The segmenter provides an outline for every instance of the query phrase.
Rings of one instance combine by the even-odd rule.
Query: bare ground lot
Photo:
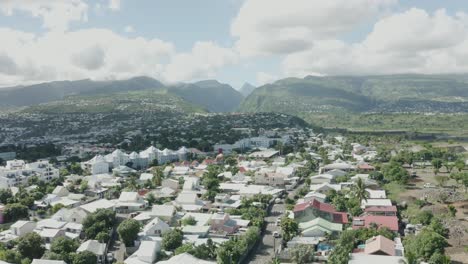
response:
[[[455,218],[445,218],[450,231],[448,241],[450,246],[446,248],[446,252],[451,258],[453,263],[468,263],[468,196],[463,187],[458,186],[454,180],[449,180],[444,187],[437,186],[437,182],[434,177],[434,172],[432,168],[417,168],[413,170],[416,172],[417,177],[411,181],[407,189],[396,195],[398,202],[406,201],[409,205],[414,200],[426,197],[431,204],[427,206],[423,207],[423,209],[432,211],[434,215],[447,214],[448,210],[446,205],[451,204],[456,207],[457,211]],[[439,201],[437,197],[439,197],[441,192],[447,193],[451,196],[453,201],[444,204]],[[448,177],[449,173],[442,169],[438,175]],[[424,188],[424,183],[430,183],[437,187],[434,188]]]

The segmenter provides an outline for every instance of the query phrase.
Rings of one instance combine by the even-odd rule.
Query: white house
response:
[[[69,192],[67,188],[63,186],[55,186],[57,187],[53,190],[52,194],[56,195],[60,197],[65,197],[69,195]]]
[[[128,213],[137,211],[145,209],[147,206],[147,201],[142,198],[137,192],[121,192],[121,194],[116,204],[116,211],[122,213]]]
[[[157,253],[161,250],[161,246],[159,241],[142,241],[137,251],[126,259],[124,261],[125,264],[151,264],[155,262],[157,255]]]
[[[99,209],[108,209],[115,210],[115,203],[110,201],[106,199],[100,199],[87,204],[82,205],[79,207],[85,211],[85,212],[89,213],[93,213]]]
[[[100,243],[99,241],[95,240],[88,240],[86,241],[80,245],[76,252],[79,253],[79,252],[88,251],[92,252],[97,257],[98,261],[98,263],[104,263],[106,255],[106,244],[104,243]]]
[[[176,204],[182,207],[184,211],[189,211],[193,212],[200,211],[205,204],[204,203],[204,202],[199,199],[196,193],[192,192],[180,192],[175,201]]]
[[[310,177],[311,183],[312,184],[332,183],[333,183],[336,176],[335,176],[331,174],[320,174],[318,175],[317,175]]]
[[[182,263],[189,264],[213,264],[217,262],[212,261],[208,261],[199,259],[193,256],[188,253],[184,253],[174,256],[167,260],[157,262],[159,263],[157,264],[178,264]]]
[[[33,259],[32,263],[30,264],[68,264],[65,261],[61,260],[55,260],[39,259]]]
[[[58,221],[62,221],[66,222],[77,223],[81,224],[87,216],[88,214],[86,211],[81,208],[74,208],[70,209],[66,208],[62,208],[54,214],[51,218]]]
[[[166,232],[171,230],[170,226],[165,222],[157,217],[155,217],[155,218],[145,225],[142,231],[139,235],[142,236],[160,236]]]
[[[20,237],[32,232],[36,227],[36,222],[31,221],[27,221],[19,220],[12,225],[10,226],[10,230],[13,235]]]
[[[97,155],[90,160],[85,162],[81,163],[81,165],[83,169],[88,171],[92,174],[99,174],[108,173],[109,171],[109,164],[102,155]]]

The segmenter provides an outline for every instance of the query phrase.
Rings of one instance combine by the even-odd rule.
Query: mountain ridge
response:
[[[144,76],[139,76],[124,80],[102,81],[95,81],[88,79],[73,81],[59,81],[36,84],[28,86],[19,86],[0,89],[0,107],[25,107],[65,100],[69,101],[75,96],[96,96],[106,94],[110,96],[119,93],[148,90],[157,91],[166,91],[171,95],[180,97],[189,103],[214,112],[228,112],[237,108],[243,98],[241,94],[229,85],[221,83],[215,80],[200,81],[195,83],[171,85],[165,85],[161,82],[150,77]],[[189,91],[185,88],[190,87]]]

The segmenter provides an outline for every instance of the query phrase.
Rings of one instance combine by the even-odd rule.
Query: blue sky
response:
[[[468,56],[468,6],[464,0],[333,0],[328,1],[316,0],[137,0],[5,0],[0,2],[0,34],[9,41],[0,44],[0,86],[23,84],[65,79],[122,79],[137,75],[148,75],[169,83],[211,79],[217,79],[238,88],[245,82],[260,85],[288,76],[301,77],[308,75],[353,75],[370,74],[467,72],[468,64],[464,62]]]

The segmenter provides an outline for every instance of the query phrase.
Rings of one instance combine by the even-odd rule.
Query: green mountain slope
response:
[[[151,90],[142,90],[140,91],[117,92],[110,95],[106,94],[81,95],[69,96],[61,100],[27,107],[23,112],[52,114],[63,113],[98,113],[121,112],[131,113],[138,112],[181,112],[185,113],[206,112],[203,108],[190,104],[181,98],[163,91]]]
[[[229,85],[220,83],[214,80],[205,80],[207,81],[202,81],[191,84],[183,84],[169,88],[168,92],[179,96],[184,99],[193,104],[202,106],[212,112],[229,112],[235,110],[239,105],[243,99],[243,96]]]
[[[208,110],[214,112],[228,112],[237,108],[244,97],[229,85],[210,80],[197,82],[192,84],[183,84],[171,87],[168,87],[156,80],[148,77],[136,77],[127,80],[109,81],[94,81],[90,80],[68,81],[53,82],[27,86],[7,88],[0,89],[0,108],[15,107],[32,106],[45,103],[49,107],[55,104],[60,105],[69,104],[73,104],[72,100],[82,100],[81,96],[96,96],[99,98],[112,97],[117,93],[121,93],[141,91],[147,91],[164,92],[165,96],[157,99],[160,104],[164,98],[171,99],[178,97],[181,101],[185,101],[190,105],[195,105],[199,108]]]
[[[240,110],[245,111],[275,111],[289,113],[302,114],[314,112],[336,111],[353,112],[359,113],[364,112],[441,112],[445,113],[462,112],[468,112],[468,83],[466,75],[390,75],[388,76],[347,76],[325,77],[308,76],[303,79],[293,78],[284,79],[258,88],[241,103]]]
[[[88,79],[75,81],[61,81],[37,84],[29,86],[15,87],[0,89],[0,106],[27,106],[59,100],[71,95],[110,93],[122,91],[129,91],[163,87],[162,83],[156,80],[146,77],[136,77],[127,80],[109,81],[93,81]]]

